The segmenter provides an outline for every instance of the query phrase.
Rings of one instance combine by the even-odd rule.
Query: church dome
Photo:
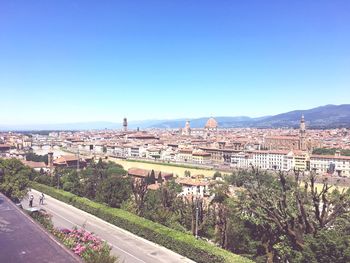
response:
[[[217,129],[218,125],[216,120],[214,118],[210,118],[209,120],[208,118],[207,124],[206,122],[205,128],[210,129]]]

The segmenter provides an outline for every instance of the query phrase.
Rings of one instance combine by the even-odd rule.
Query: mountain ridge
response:
[[[350,128],[350,104],[345,104],[337,105],[330,104],[305,110],[296,110],[269,116],[256,117],[254,118],[247,116],[220,116],[214,117],[218,123],[218,126],[222,128],[241,128],[245,127],[250,128],[295,128],[299,126],[301,116],[304,114],[306,123],[308,128],[337,128],[341,127]],[[33,130],[91,130],[118,129],[122,129],[122,123],[98,121],[100,122],[79,122],[73,123],[24,125],[0,125],[0,130],[4,131]],[[184,127],[186,121],[189,120],[192,128],[204,128],[206,121],[211,117],[202,117],[200,118],[182,118],[167,120],[154,120],[130,121],[127,126],[131,129],[135,129],[138,127],[141,129],[162,128],[175,129]]]

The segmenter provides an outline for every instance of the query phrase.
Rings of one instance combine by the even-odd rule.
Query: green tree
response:
[[[227,226],[228,222],[227,218],[228,214],[228,208],[226,202],[227,198],[228,200],[229,194],[228,196],[229,190],[228,185],[225,183],[217,183],[212,186],[212,192],[214,196],[212,199],[211,203],[214,207],[215,215],[215,233],[216,239],[220,245],[221,247],[226,248],[227,246]]]
[[[157,182],[158,184],[162,184],[163,182],[163,180],[161,172],[160,171],[158,175]]]
[[[24,166],[19,160],[15,159],[7,159],[9,160],[0,159],[0,191],[14,201],[18,202],[27,194],[28,190],[29,182],[29,178],[34,177],[35,172],[28,167]]]
[[[134,201],[136,205],[136,211],[137,215],[142,215],[144,211],[145,199],[146,195],[148,191],[148,185],[146,181],[146,180],[136,178],[132,180],[131,187],[133,193],[134,199]]]
[[[220,172],[216,171],[213,176],[213,180],[216,180],[216,178],[222,178],[222,174]]]
[[[122,203],[129,199],[132,192],[130,178],[124,178],[120,176],[115,175],[103,180],[99,185],[97,189],[96,198],[97,201],[105,203],[112,207],[116,207],[120,208]]]
[[[48,163],[48,157],[47,153],[46,155],[38,155],[32,152],[26,154],[26,160],[29,161],[41,162],[45,162],[46,166]]]
[[[349,233],[343,233],[333,229],[329,229],[327,230],[323,229],[314,235],[308,235],[305,239],[305,248],[301,256],[300,262],[321,263],[337,262],[338,263],[346,263],[350,262],[350,237]]]
[[[336,189],[330,191],[331,187],[325,181],[321,189],[317,188],[315,184],[316,177],[313,173],[306,181],[302,182],[300,173],[296,171],[294,179],[288,178],[284,173],[280,172],[277,177],[256,170],[251,173],[247,173],[243,174],[244,190],[239,196],[239,204],[242,210],[245,214],[247,220],[263,227],[268,248],[269,253],[268,261],[272,262],[278,253],[279,258],[283,257],[287,260],[298,252],[302,252],[306,248],[305,239],[308,235],[315,235],[322,230],[333,228],[338,217],[349,216],[350,200],[350,190],[340,192]],[[282,237],[286,237],[285,241]]]
[[[150,175],[148,179],[148,184],[155,184],[156,181],[155,174],[154,170],[152,168]]]
[[[187,177],[191,177],[191,172],[189,170],[185,170],[184,174],[186,178]]]

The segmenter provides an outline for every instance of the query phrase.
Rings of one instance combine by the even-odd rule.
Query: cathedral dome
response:
[[[217,129],[218,125],[216,120],[214,118],[210,118],[207,122],[205,126],[205,128],[210,129]]]

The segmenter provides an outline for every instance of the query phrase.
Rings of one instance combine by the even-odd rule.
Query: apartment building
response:
[[[311,155],[310,160],[310,169],[316,171],[316,173],[324,175],[325,174],[333,175],[350,177],[350,156],[342,156],[338,153],[335,155]]]

